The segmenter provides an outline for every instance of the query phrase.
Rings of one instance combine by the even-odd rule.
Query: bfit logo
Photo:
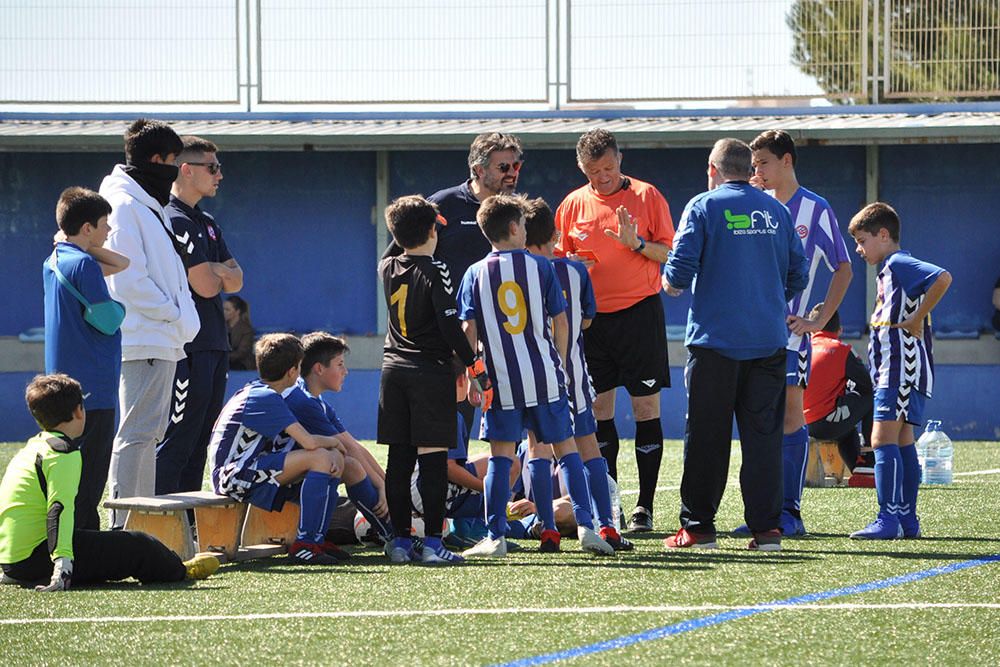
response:
[[[756,210],[749,213],[734,214],[730,209],[725,209],[724,213],[727,223],[727,229],[733,231],[734,235],[769,234],[775,234],[778,224],[772,217],[769,211],[762,211]]]
[[[648,379],[646,380],[641,380],[641,383],[648,387],[653,387],[656,383],[656,379]]]
[[[796,227],[796,231],[799,237],[802,239],[806,238],[808,231],[807,227],[804,225],[800,225]]]

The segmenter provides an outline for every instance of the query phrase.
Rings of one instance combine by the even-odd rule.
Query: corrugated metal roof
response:
[[[232,117],[169,117],[170,124],[181,134],[195,134],[219,140],[228,149],[290,149],[465,148],[471,137],[485,131],[501,131],[517,134],[532,148],[571,146],[582,132],[600,125],[615,133],[621,143],[634,147],[705,145],[722,136],[752,137],[763,129],[781,127],[798,139],[823,143],[849,144],[932,142],[1000,142],[1000,109],[933,112],[926,106],[917,111],[842,112],[838,110],[795,114],[755,110],[658,114],[604,112],[487,117],[312,117],[296,115],[278,118]],[[101,117],[59,118],[0,116],[0,150],[93,149],[118,148],[129,119]]]

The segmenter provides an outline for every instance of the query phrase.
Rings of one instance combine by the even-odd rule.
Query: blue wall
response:
[[[232,250],[247,270],[245,296],[251,303],[254,322],[264,330],[290,329],[301,332],[319,328],[362,335],[376,329],[375,228],[371,218],[375,195],[375,157],[373,152],[308,152],[222,152],[225,178],[217,197],[203,204],[221,222]],[[903,247],[952,271],[956,282],[935,312],[937,329],[986,329],[991,315],[990,292],[1000,270],[1000,238],[992,215],[1000,206],[1000,152],[990,145],[887,146],[880,149],[882,197],[897,207],[904,221]],[[3,274],[7,307],[0,311],[0,335],[12,335],[42,324],[40,264],[49,251],[54,226],[54,204],[62,188],[75,183],[95,188],[120,156],[113,153],[0,153],[0,243],[4,249]],[[827,197],[839,215],[841,230],[864,203],[865,153],[862,147],[805,147],[801,148],[798,170],[802,182]],[[624,169],[629,174],[657,185],[668,199],[676,223],[686,201],[705,188],[706,148],[651,150],[625,150]],[[466,151],[398,151],[390,153],[390,192],[393,197],[414,192],[429,194],[466,178]],[[519,189],[555,204],[583,181],[571,150],[528,151]],[[855,277],[841,310],[845,326],[859,331],[865,323],[865,265],[854,257]],[[687,297],[666,300],[668,324],[682,325],[686,319]],[[829,278],[822,270],[814,301],[822,298]]]
[[[1000,440],[1000,420],[995,406],[1000,405],[1000,365],[939,365],[936,369],[934,398],[928,402],[926,419],[942,419],[945,431],[955,440]],[[357,370],[350,373],[344,390],[338,394],[328,393],[324,396],[334,406],[350,432],[360,439],[375,439],[380,372],[372,370]],[[25,387],[33,373],[0,373],[0,413],[5,417],[0,422],[0,441],[22,441],[38,429],[24,405],[23,396]],[[661,410],[664,433],[667,438],[678,439],[683,437],[686,400],[683,387],[682,368],[675,367],[670,369],[673,388],[661,392]],[[616,417],[620,434],[626,438],[634,438],[634,423],[627,394],[619,389]],[[249,372],[232,372],[229,379],[227,398],[255,376]]]

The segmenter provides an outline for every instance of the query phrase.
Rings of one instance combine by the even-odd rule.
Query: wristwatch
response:
[[[646,245],[646,241],[640,236],[638,236],[639,244],[637,247],[632,249],[634,252],[641,253],[643,249],[644,249]]]

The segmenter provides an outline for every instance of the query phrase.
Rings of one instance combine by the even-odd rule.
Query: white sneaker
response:
[[[507,544],[505,536],[497,539],[493,539],[487,536],[475,545],[462,553],[462,556],[466,558],[475,557],[505,557],[507,554]]]
[[[578,527],[578,536],[582,550],[601,555],[613,555],[614,551],[613,547],[600,537],[593,529],[582,527]]]

